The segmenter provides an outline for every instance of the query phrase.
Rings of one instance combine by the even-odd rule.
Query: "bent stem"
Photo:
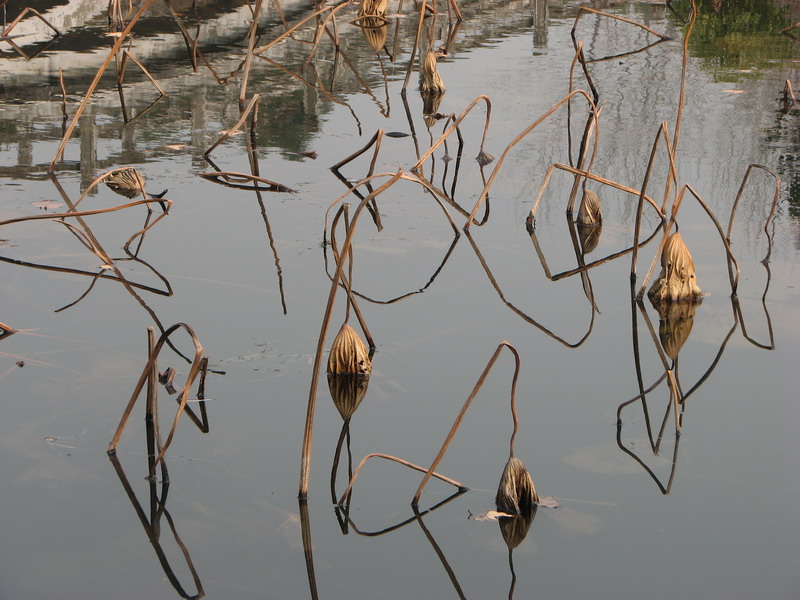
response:
[[[364,457],[357,466],[347,487],[338,502],[338,506],[344,506],[345,502],[349,497],[355,484],[361,469],[370,458],[381,458],[398,463],[405,466],[423,473],[428,473],[429,470],[397,457],[381,453],[371,453]],[[434,477],[457,488],[461,491],[468,489],[462,484],[457,481],[435,472],[430,472],[430,476]]]
[[[444,456],[473,400],[478,393],[499,356],[503,347],[507,347],[515,357],[515,369],[512,381],[511,392],[511,406],[514,423],[514,434],[511,438],[510,447],[513,456],[514,437],[518,424],[515,405],[515,392],[520,369],[520,359],[516,350],[508,341],[504,341],[499,344],[458,415],[439,452],[426,473],[412,501],[412,506],[417,506],[422,493],[435,469]]]
[[[317,390],[322,358],[327,330],[330,322],[336,294],[342,277],[345,260],[351,249],[353,235],[355,231],[358,218],[367,203],[399,180],[403,172],[397,172],[385,183],[362,200],[354,212],[352,222],[343,245],[339,261],[333,278],[319,337],[313,367],[304,432],[301,462],[299,498],[307,498],[309,482],[311,450],[313,431],[313,421]],[[358,185],[362,185],[374,178],[387,176],[381,173],[361,181]],[[350,192],[348,191],[342,198],[346,197]]]

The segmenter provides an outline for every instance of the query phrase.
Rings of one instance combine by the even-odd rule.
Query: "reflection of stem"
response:
[[[512,577],[509,591],[508,595],[508,599],[511,600],[513,599],[513,594],[516,582],[516,574],[514,569],[513,558],[513,548],[509,547],[509,556],[508,554],[509,566]]]
[[[140,18],[150,7],[154,0],[145,0],[142,4],[127,26],[120,34],[108,55],[101,66],[98,70],[92,82],[84,95],[84,98],[75,113],[66,132],[62,138],[48,169],[48,173],[52,174],[55,170],[57,162],[62,158],[66,145],[91,97],[111,61],[117,54],[133,28]]]
[[[630,456],[638,463],[642,466],[655,482],[663,494],[667,495],[670,493],[676,470],[677,458],[680,439],[680,434],[676,431],[670,474],[666,488],[661,482],[649,466],[633,452],[624,446],[621,436],[622,430],[621,424],[617,425],[617,442],[618,446],[622,451]]]
[[[418,523],[423,532],[430,543],[448,575],[453,586],[459,597],[463,600],[465,600],[465,596],[459,583],[443,552],[424,523],[416,505],[416,504],[412,506]]]
[[[287,310],[283,284],[282,270],[270,224],[261,192],[258,186],[258,179],[253,179],[254,189],[268,236],[269,243],[272,253],[278,279],[279,290],[283,312],[284,315],[287,314]],[[258,112],[258,105],[256,104],[253,112],[253,116],[251,120],[250,135],[245,137],[246,147],[252,175],[256,178],[260,177],[260,173],[255,136]],[[256,16],[261,4],[261,0],[259,0],[256,11]]]
[[[163,506],[169,484],[166,480],[162,482],[162,494],[160,500],[155,489],[156,484],[155,480],[150,481],[151,494],[150,498],[151,520],[149,520],[129,482],[119,461],[115,455],[109,455],[110,460],[137,515],[155,551],[160,564],[167,578],[181,597],[188,600],[200,599],[204,596],[203,588],[188,551],[178,534],[170,514]],[[192,577],[197,592],[194,596],[187,593],[174,573],[160,542],[160,527],[159,522],[161,515],[166,517],[173,536],[183,556]],[[151,436],[148,435],[148,449],[152,444]]]
[[[352,461],[352,456],[350,448],[350,439],[349,424],[350,420],[349,418],[344,421],[337,444],[332,465],[331,480],[331,494],[333,503],[337,505],[336,482],[336,476],[338,472],[338,468],[342,446],[346,438],[347,441],[348,467],[348,480],[351,480],[353,476]]]
[[[314,570],[312,541],[311,537],[310,520],[307,502],[303,497],[299,501],[299,509],[301,524],[303,548],[311,596],[312,600],[318,600],[318,595],[316,581]]]
[[[583,344],[592,332],[595,318],[594,304],[591,302],[591,312],[590,323],[587,331],[576,343],[571,343],[560,337],[518,308],[506,299],[499,285],[493,275],[486,261],[480,251],[471,234],[470,229],[464,229],[465,234],[477,256],[490,282],[500,298],[509,308],[524,320],[555,340],[568,347],[575,348]]]
[[[356,534],[366,537],[376,537],[390,533],[399,529],[417,520],[416,515],[396,524],[377,531],[371,532],[361,531],[356,525],[349,515],[349,502],[347,506],[337,505],[336,510],[337,517],[343,529],[343,534],[347,534],[346,525],[350,526]],[[420,516],[424,516],[434,511],[447,504],[468,491],[465,487],[458,490],[443,500],[422,512],[417,511]],[[344,526],[340,517],[340,508],[345,518]]]

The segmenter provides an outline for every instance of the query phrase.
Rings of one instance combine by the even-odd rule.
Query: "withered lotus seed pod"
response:
[[[332,344],[327,369],[328,373],[340,374],[346,373],[365,375],[371,373],[371,363],[366,346],[356,331],[349,324],[344,323],[339,331]]]
[[[651,287],[648,294],[653,301],[664,300],[679,300],[700,298],[703,294],[696,281],[695,265],[688,249],[680,234],[676,231],[668,238],[661,255],[661,274]]]
[[[104,180],[107,186],[116,193],[131,199],[143,194],[145,185],[143,176],[133,167],[129,167],[115,172]]]
[[[439,74],[435,54],[429,50],[424,58],[422,69],[422,76],[421,91],[424,93],[434,93],[441,94],[446,90],[442,79]]]
[[[496,497],[496,503],[499,509],[510,514],[520,514],[538,502],[539,498],[531,476],[521,460],[512,456],[508,460],[501,477]]]
[[[577,223],[587,225],[593,225],[602,222],[602,218],[600,200],[597,194],[589,190],[584,190],[578,213]]]

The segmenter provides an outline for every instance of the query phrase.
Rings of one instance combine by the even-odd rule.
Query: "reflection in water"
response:
[[[537,505],[531,505],[514,516],[498,518],[498,524],[504,540],[508,548],[508,555],[509,567],[511,574],[511,581],[508,594],[509,600],[513,598],[514,591],[517,579],[513,561],[513,551],[527,536],[537,511]]]
[[[162,449],[157,417],[154,413],[146,418],[146,428],[148,456],[149,507],[149,516],[140,503],[129,481],[119,460],[115,454],[109,454],[109,458],[157,556],[165,575],[180,597],[187,599],[199,599],[205,595],[199,576],[195,569],[188,550],[179,536],[173,519],[166,507],[167,497],[170,485],[166,462],[162,459],[159,464],[161,475],[160,479],[155,475],[156,457]],[[162,530],[162,519],[166,519],[172,535],[190,572],[196,592],[193,596],[188,593],[174,572],[167,554],[162,546],[161,536]]]
[[[254,48],[261,34],[271,40],[275,38],[275,30],[278,29],[280,44],[271,45],[268,58],[264,45],[258,51],[263,60],[277,67],[257,82],[270,91],[269,95],[253,94],[247,110],[240,104],[238,118],[241,120],[231,131],[246,130],[244,138],[250,173],[222,170],[207,157],[214,171],[202,176],[233,189],[255,192],[274,259],[284,313],[286,313],[286,302],[283,293],[282,272],[269,219],[267,218],[263,191],[289,192],[287,187],[261,176],[256,138],[262,149],[278,146],[284,156],[301,156],[308,140],[313,138],[325,118],[320,118],[321,112],[330,111],[332,104],[344,104],[343,98],[350,100],[357,89],[376,100],[371,91],[376,85],[384,85],[387,91],[386,107],[379,106],[382,116],[389,117],[388,90],[391,76],[384,70],[384,54],[389,55],[392,62],[402,55],[403,47],[413,38],[412,27],[419,25],[419,32],[427,26],[431,40],[438,29],[444,29],[440,23],[434,26],[436,20],[435,12],[425,20],[392,18],[392,24],[385,24],[384,9],[374,12],[384,19],[374,23],[361,22],[366,42],[353,30],[340,26],[345,21],[348,8],[345,4],[320,8],[316,14],[308,16],[311,11],[305,4],[301,9],[293,9],[308,16],[308,27],[302,32],[298,28],[296,37],[289,33],[290,25],[285,25],[285,33],[277,23],[269,26],[258,23],[263,2],[249,3],[242,12],[251,11],[252,26],[249,24],[245,36],[242,28],[231,28],[230,32],[217,36],[207,34],[209,23],[193,10],[189,13],[189,0],[183,2],[183,9],[188,9],[179,17],[169,0],[164,3],[176,23],[168,22],[172,29],[179,27],[189,58],[182,56],[180,60],[145,60],[149,37],[144,33],[136,38],[136,55],[154,69],[155,76],[166,80],[164,88],[171,92],[176,88],[185,91],[185,99],[159,101],[161,96],[150,106],[146,106],[144,100],[151,100],[152,90],[146,82],[139,96],[127,85],[123,94],[123,67],[119,69],[118,93],[121,107],[117,106],[114,98],[114,107],[103,106],[104,99],[96,98],[81,120],[80,165],[84,185],[88,185],[87,193],[92,194],[95,170],[130,163],[140,164],[146,159],[162,159],[169,154],[164,147],[147,144],[147,140],[173,134],[183,126],[189,132],[194,146],[195,167],[210,141],[203,138],[216,124],[234,122],[226,112],[236,105],[235,93],[228,93],[225,88],[182,82],[166,71],[174,69],[176,72],[196,71],[207,68],[217,83],[238,82],[238,74],[243,73],[240,102],[247,100],[246,92],[251,62],[260,63],[254,60]],[[576,158],[570,143],[569,165],[554,165],[547,171],[547,178],[557,168],[575,179],[566,212],[567,232],[555,232],[569,235],[576,263],[569,271],[552,275],[538,240],[531,218],[530,237],[547,275],[553,282],[579,273],[592,317],[585,336],[576,344],[569,344],[508,303],[469,231],[473,222],[477,226],[487,221],[489,216],[488,190],[495,175],[500,173],[499,163],[487,182],[481,167],[484,191],[478,204],[486,203],[484,220],[480,223],[456,202],[456,186],[464,145],[460,126],[464,117],[440,115],[438,102],[442,99],[441,93],[423,97],[422,117],[428,130],[422,130],[418,139],[413,122],[420,120],[419,111],[415,109],[413,119],[405,95],[401,96],[408,116],[417,163],[410,171],[415,177],[406,172],[399,178],[411,179],[431,194],[450,220],[450,208],[466,219],[467,236],[497,294],[514,312],[570,348],[581,344],[591,334],[597,309],[589,269],[636,250],[653,238],[664,225],[665,211],[648,198],[643,199],[653,208],[655,232],[647,239],[638,244],[638,238],[632,247],[587,264],[585,257],[596,249],[602,231],[599,219],[587,219],[588,207],[580,206],[577,220],[572,220],[572,205],[579,190],[584,190],[584,199],[591,194],[586,185],[623,190],[632,197],[644,197],[644,185],[642,190],[624,187],[592,173],[593,150],[589,155],[592,142],[596,142],[592,132],[600,112],[595,108],[598,104],[598,93],[593,89],[593,110],[587,119],[583,138]],[[768,342],[755,342],[760,336],[749,337],[737,298],[732,299],[734,325],[725,339],[711,366],[703,377],[690,389],[683,385],[679,375],[679,356],[692,331],[697,307],[695,305],[656,306],[660,320],[658,328],[653,327],[643,303],[632,304],[632,314],[640,395],[619,407],[622,408],[641,399],[652,450],[658,453],[671,411],[676,415],[676,436],[669,480],[665,483],[655,478],[663,493],[670,493],[678,450],[680,424],[685,409],[685,401],[710,376],[738,323],[742,326],[742,334],[755,345],[770,349],[775,347],[771,324],[765,300],[770,279],[770,266],[765,262],[767,283],[761,300],[769,331]],[[70,212],[60,216],[65,219],[65,226],[91,253],[103,261],[103,265],[114,268],[104,268],[97,272],[81,272],[81,275],[91,277],[90,289],[73,306],[88,295],[100,279],[118,280],[150,312],[161,332],[166,334],[156,316],[135,292],[142,290],[163,295],[171,295],[169,282],[139,256],[145,256],[145,232],[164,216],[152,218],[148,203],[148,213],[141,231],[133,236],[124,247],[128,258],[112,259],[97,242],[94,234],[84,223],[74,224],[74,219],[89,217],[91,211],[75,211],[79,202],[70,204]],[[491,9],[519,15],[505,17],[514,22],[513,25],[487,27],[487,32],[476,33],[471,28],[468,35],[456,45],[458,23],[448,22],[447,32],[441,31],[448,41],[436,51],[441,56],[449,55],[452,49],[460,51],[473,44],[482,45],[489,38],[493,43],[502,38],[507,28],[512,34],[531,34],[530,23],[531,19],[534,48],[544,48],[551,23],[548,14],[550,12],[559,28],[563,29],[567,15],[565,6],[573,11],[576,3],[552,2],[547,0],[532,0],[530,3],[501,3]],[[189,597],[171,573],[163,552],[160,550],[160,519],[165,516],[189,566],[200,597],[203,591],[184,546],[176,535],[173,523],[165,507],[168,483],[163,453],[166,450],[157,434],[152,434],[152,422],[149,425],[149,464],[152,473],[159,462],[162,474],[161,487],[156,487],[156,479],[150,480],[151,505],[149,517],[139,505],[115,455],[110,458],[164,568],[166,575],[181,596]],[[511,553],[527,535],[536,512],[532,478],[528,486],[527,471],[513,460],[513,434],[509,465],[504,473],[500,489],[510,488],[514,493],[497,493],[498,507],[517,514],[514,517],[501,517],[499,527],[509,550],[509,565],[512,576],[509,597],[513,596],[516,575]],[[352,486],[358,470],[354,474],[350,449],[350,419],[364,399],[369,378],[350,374],[350,376],[328,375],[331,396],[343,420],[331,470],[331,497],[336,498],[335,481],[344,444],[347,444],[348,475]],[[338,212],[331,230],[331,249],[335,260],[336,274],[328,273],[332,287],[327,314],[318,341],[320,347],[325,344],[325,333],[335,294],[339,288],[346,289],[348,309],[357,310],[354,297],[364,298],[375,304],[389,304],[419,293],[431,286],[460,239],[457,230],[445,256],[424,287],[388,300],[377,300],[367,297],[350,288],[353,283],[352,273],[344,270],[352,258],[349,231],[347,241],[341,248],[335,243],[335,223],[341,214],[347,229],[347,213]],[[43,169],[34,165],[34,157],[41,153],[34,150],[34,140],[52,144],[52,139],[59,137],[51,129],[44,134],[34,133],[41,122],[44,122],[44,116],[19,120],[24,123],[17,131],[15,124],[8,126],[15,129],[8,137],[15,146],[20,164],[3,173],[23,178],[37,177]],[[351,488],[348,488],[343,497],[347,503],[336,507],[336,513],[346,534],[350,526],[361,535],[381,535],[416,520],[442,563],[459,597],[465,596],[452,568],[422,517],[428,512],[442,506],[443,502],[428,510],[420,513],[415,500],[413,518],[375,533],[361,533],[350,520]],[[377,200],[380,191],[373,188],[370,178],[373,177],[382,137],[382,129],[373,129],[371,122],[368,131],[377,130],[375,139],[364,150],[375,148],[364,185],[354,186],[335,169],[335,175],[339,176],[350,191],[369,210],[375,227],[380,231],[382,227]],[[646,390],[638,356],[638,322],[643,318],[661,359],[664,373],[653,385]],[[318,597],[312,548],[309,510],[303,499],[299,506],[307,573],[312,598]],[[660,430],[650,427],[646,397],[659,385],[666,383],[671,394]],[[121,277],[120,268],[123,261],[137,262],[161,280],[166,290],[144,286]],[[139,385],[141,393],[143,384],[155,390],[158,378],[154,351],[155,341],[152,339],[149,358]],[[587,65],[628,54],[627,48],[621,48],[624,52],[607,57],[583,56],[583,47],[576,44],[576,58],[591,81]],[[363,59],[350,42],[355,38],[361,48],[367,45],[373,49],[369,56],[374,71],[366,75],[358,62]],[[86,77],[79,79],[70,73],[67,74],[67,85],[71,92],[84,91]],[[621,417],[616,437],[621,449],[629,454],[652,475],[651,469],[622,443]],[[629,6],[631,11],[641,11],[660,21],[661,18],[656,11],[663,11],[664,7]],[[455,132],[458,142],[454,165],[450,164],[448,136]],[[488,160],[488,155],[482,150],[489,122],[490,105],[486,102],[487,116],[479,161],[482,168]],[[195,422],[202,430],[208,430],[204,403],[200,403],[200,417],[195,415]],[[181,404],[191,417],[193,414],[185,404],[185,395],[192,385],[192,376],[183,388]],[[296,22],[289,10],[285,13],[278,3],[267,3],[276,6],[282,20],[288,15],[288,22]],[[729,269],[732,280],[738,280],[738,269],[729,254]],[[0,323],[0,340],[12,334],[13,329]],[[122,139],[122,151],[108,150],[111,141]],[[201,384],[206,371],[205,358],[197,366]],[[316,382],[314,379],[309,400],[309,414],[312,414]],[[394,26],[394,47],[387,46],[389,27]],[[434,122],[442,121],[442,137],[436,138]],[[262,102],[262,111],[267,116],[259,123],[257,117],[259,102]],[[221,138],[206,151],[206,156],[228,138]],[[250,43],[246,58],[240,41],[245,38]],[[14,108],[13,119],[16,115],[26,115],[28,108]],[[223,59],[224,53],[234,53],[233,64]],[[115,17],[117,29],[125,26],[125,19]],[[148,410],[154,416],[153,404],[156,402],[148,397]],[[351,110],[360,130],[359,118],[364,116],[361,112],[357,116],[354,108]],[[433,153],[436,148],[444,146],[444,157]],[[213,11],[222,13],[229,9],[220,8],[225,3],[219,3]],[[456,482],[460,489],[445,503],[466,491]],[[30,102],[29,105],[55,105],[53,102]],[[686,2],[674,2],[677,9],[685,9]],[[77,167],[77,162],[60,164],[65,167]],[[427,152],[424,142],[429,138],[431,150]],[[319,364],[314,364],[315,377],[320,373]],[[597,74],[604,65],[590,67]],[[627,25],[615,24],[620,30],[627,30]],[[432,473],[435,464],[427,472],[426,477],[437,474]],[[143,68],[131,54],[124,54]],[[610,193],[601,192],[606,203]],[[29,99],[25,94],[19,94],[23,102]],[[129,105],[143,108],[132,112]],[[649,37],[639,32],[640,41]],[[437,167],[441,172],[441,184],[436,172]],[[306,423],[310,441],[310,420]],[[18,265],[24,264],[15,260],[6,261]],[[380,76],[376,72],[376,61],[380,67]],[[131,78],[141,75],[129,71]],[[141,183],[137,187],[143,192],[145,186]],[[394,155],[383,162],[395,161]],[[606,228],[606,237],[614,226]],[[45,46],[37,45],[36,50],[41,51]],[[218,73],[228,73],[231,75],[220,77]],[[304,456],[305,469],[309,455]],[[159,67],[150,63],[163,62]],[[515,416],[514,432],[518,429]],[[467,10],[474,10],[474,6],[466,6]],[[300,39],[309,33],[310,39]],[[359,104],[354,100],[351,106],[356,107]],[[191,114],[191,124],[185,115]],[[323,190],[323,194],[317,194],[317,199],[329,190]],[[26,130],[25,136],[16,133]],[[256,85],[255,76],[250,83]],[[522,481],[522,486],[512,480]],[[53,270],[69,271],[54,267]],[[240,3],[228,3],[231,7]],[[427,170],[427,178],[421,171]],[[610,61],[607,67],[614,68]],[[288,85],[300,82],[299,86]],[[350,228],[355,228],[355,219]],[[318,193],[314,188],[311,195]],[[193,361],[192,371],[197,363]],[[400,27],[404,22],[408,27]],[[286,115],[296,115],[293,119]],[[202,391],[197,394],[202,399]],[[325,255],[327,268],[327,250]],[[513,394],[512,394],[512,412],[513,412]],[[427,47],[433,48],[432,42]]]

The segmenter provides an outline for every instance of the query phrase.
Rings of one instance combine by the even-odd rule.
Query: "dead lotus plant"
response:
[[[694,261],[680,233],[676,232],[670,235],[665,244],[661,254],[661,273],[648,292],[649,297],[654,301],[665,300],[674,300],[697,299],[702,297],[703,293],[697,284]]]
[[[443,94],[446,90],[442,79],[438,71],[437,63],[435,53],[429,50],[426,55],[423,61],[421,77],[421,92],[426,93]]]
[[[522,461],[511,454],[502,474],[495,500],[499,510],[514,515],[524,514],[531,511],[531,507],[539,503],[539,497],[531,476]]]
[[[169,190],[165,190],[159,194],[150,194],[145,191],[145,179],[137,169],[132,167],[128,167],[114,170],[104,180],[105,184],[113,191],[118,194],[130,199],[140,196],[158,198],[162,198]]]
[[[332,344],[327,369],[329,374],[349,374],[368,375],[371,371],[371,363],[368,349],[358,334],[346,321],[341,327]]]

